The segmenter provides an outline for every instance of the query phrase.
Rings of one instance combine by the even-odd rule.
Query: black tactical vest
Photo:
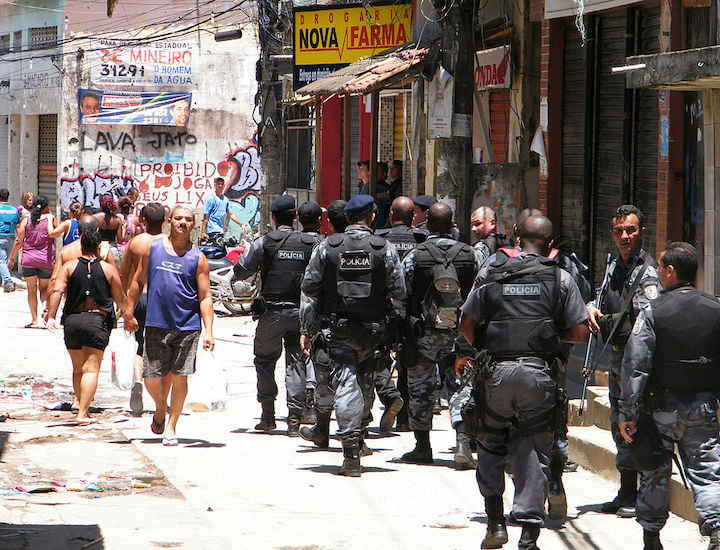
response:
[[[331,235],[327,240],[327,263],[324,275],[320,306],[325,316],[335,315],[340,318],[364,322],[384,320],[387,309],[385,260],[386,248],[386,239],[370,234],[357,239],[345,233]]]
[[[551,359],[559,353],[561,343],[556,323],[561,306],[560,281],[561,271],[554,260],[537,256],[510,258],[500,251],[486,279],[487,283],[484,292],[484,308],[481,316],[488,321],[484,345],[494,359],[499,360],[528,356]]]
[[[267,302],[291,302],[299,306],[300,302],[300,288],[305,269],[309,262],[312,250],[320,239],[314,234],[291,231],[274,230],[266,235],[263,244],[263,258],[261,270],[262,284],[262,294]]]
[[[656,345],[650,382],[664,388],[681,392],[698,392],[720,387],[720,304],[714,296],[693,289],[686,291],[674,291],[662,294],[651,304],[655,323]]]
[[[424,239],[424,234],[420,233],[416,234],[412,227],[403,225],[398,225],[390,228],[376,231],[376,235],[383,237],[394,245],[401,260]],[[417,237],[421,237],[419,241]]]
[[[416,246],[414,261],[414,268],[410,301],[408,305],[410,315],[419,318],[423,312],[423,302],[429,287],[433,284],[434,278],[433,270],[436,262],[428,251],[428,247],[434,247],[442,252],[443,257],[458,242],[447,238],[434,238]],[[452,262],[457,274],[460,285],[462,299],[464,302],[472,288],[476,273],[476,267],[474,251],[470,245],[460,243],[463,247]],[[439,240],[443,244],[438,244]]]
[[[512,247],[514,246],[508,238],[504,234],[496,233],[492,233],[481,241],[489,248],[491,255],[497,252],[500,248],[507,247]]]

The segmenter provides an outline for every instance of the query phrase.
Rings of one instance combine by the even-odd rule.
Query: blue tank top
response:
[[[63,240],[62,245],[65,246],[79,239],[80,238],[78,228],[78,222],[76,219],[72,219],[70,228],[67,234]]]
[[[150,248],[148,271],[148,289],[146,326],[179,331],[195,331],[201,329],[201,323],[196,274],[200,252],[195,245],[182,256],[174,256],[167,253],[164,246],[165,237],[153,241]]]

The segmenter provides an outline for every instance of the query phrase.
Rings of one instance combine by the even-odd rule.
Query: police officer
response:
[[[382,344],[389,304],[401,318],[405,315],[406,292],[401,264],[394,246],[372,232],[371,226],[374,219],[374,199],[367,195],[359,195],[350,200],[345,208],[349,224],[344,233],[332,235],[319,244],[313,254],[303,279],[300,316],[301,322],[301,346],[306,352],[322,345],[330,357],[325,370],[315,361],[317,383],[326,385],[333,393],[339,436],[342,442],[344,461],[337,473],[358,478],[361,474],[360,457],[360,439],[365,406],[362,389],[373,388],[365,373],[376,365],[378,354],[385,353],[377,347]]]
[[[262,407],[261,419],[254,429],[262,431],[270,431],[276,429],[274,404],[278,391],[274,376],[275,365],[281,354],[283,342],[285,347],[286,367],[285,381],[287,394],[288,416],[288,436],[297,438],[302,414],[306,407],[306,381],[305,362],[300,359],[301,350],[299,346],[300,326],[299,320],[300,284],[312,251],[319,239],[317,233],[302,233],[294,230],[293,225],[296,215],[296,205],[294,197],[282,194],[271,203],[270,208],[275,229],[253,243],[248,253],[241,258],[234,268],[237,277],[246,278],[260,269],[262,297],[253,303],[253,313],[258,321],[254,342],[255,365],[257,376],[257,398]]]
[[[720,386],[720,305],[717,298],[695,289],[694,285],[698,264],[698,254],[692,245],[682,242],[668,244],[659,255],[657,271],[664,289],[659,297],[640,311],[626,345],[622,368],[619,430],[629,444],[642,433],[636,433],[639,411],[649,413],[660,434],[660,444],[666,451],[657,468],[642,473],[636,506],[637,520],[644,528],[644,550],[663,549],[658,534],[668,518],[668,485],[672,467],[671,458],[673,444],[677,444],[685,473],[693,493],[701,533],[710,537],[709,550],[720,550],[720,453],[717,391]]]
[[[510,427],[516,423],[519,434],[515,451],[519,465],[514,472],[515,490],[513,516],[523,525],[519,549],[534,550],[545,515],[544,502],[552,439],[552,415],[556,402],[556,383],[549,363],[558,352],[561,340],[568,342],[586,342],[588,335],[586,308],[577,287],[568,274],[560,269],[554,261],[547,258],[552,242],[552,222],[543,216],[531,216],[522,223],[519,230],[520,252],[507,254],[497,253],[483,284],[473,290],[462,308],[462,317],[456,347],[459,355],[455,367],[460,376],[474,352],[470,346],[478,324],[486,324],[483,346],[490,356],[476,379],[475,395],[480,411],[480,432],[477,438],[477,479],[488,517],[488,531],[481,548],[498,548],[508,541],[503,509],[504,475]]]
[[[609,267],[611,274],[610,285],[603,304],[602,313],[589,303],[590,329],[594,332],[601,332],[604,341],[609,341],[612,347],[609,371],[609,390],[611,431],[616,445],[616,466],[620,473],[620,488],[615,498],[601,506],[601,512],[616,514],[621,517],[634,517],[638,474],[617,425],[620,393],[620,370],[626,342],[638,311],[658,296],[660,285],[652,256],[642,249],[642,242],[645,232],[643,213],[634,205],[621,205],[612,216],[612,237],[619,252],[619,257],[615,258]]]
[[[410,399],[409,420],[416,439],[415,449],[402,455],[401,461],[419,464],[431,464],[433,459],[429,436],[432,427],[433,409],[437,387],[437,374],[438,364],[444,365],[452,352],[453,344],[457,335],[457,320],[460,306],[467,298],[480,265],[471,246],[457,241],[449,237],[452,226],[452,210],[447,204],[437,202],[428,209],[427,226],[429,236],[426,242],[420,244],[407,255],[403,263],[408,291],[408,308],[411,324],[417,337],[416,345],[419,352],[414,363],[408,365],[408,386]],[[470,442],[461,423],[456,422],[457,438],[455,461],[458,469],[469,469],[475,466],[470,447]],[[439,292],[437,285],[446,285],[451,292]]]
[[[413,201],[407,197],[401,196],[394,199],[390,208],[389,217],[391,228],[378,230],[376,234],[385,238],[394,244],[401,260],[421,242],[426,239],[426,233],[413,230],[412,225],[414,210]],[[409,398],[407,382],[407,365],[415,360],[408,355],[415,353],[413,347],[404,337],[399,345],[399,349],[396,355],[396,364],[398,376],[397,388],[403,401],[402,407],[394,412],[386,407],[380,426],[381,431],[388,431],[392,426],[392,419],[396,417],[397,421],[396,430],[401,431],[410,431],[408,416],[408,408]],[[406,319],[398,320],[401,329],[406,329]]]
[[[485,260],[496,252],[499,248],[512,246],[510,240],[503,233],[497,233],[497,218],[494,210],[487,206],[481,206],[472,212],[470,220],[471,231],[476,241],[473,246]]]

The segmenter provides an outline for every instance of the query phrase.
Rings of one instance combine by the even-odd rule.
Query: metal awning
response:
[[[296,94],[302,96],[315,96],[337,94],[365,94],[387,88],[404,80],[420,71],[429,47],[418,47],[412,43],[391,49],[372,57],[362,59],[338,70],[299,89]]]
[[[627,88],[650,88],[680,90],[699,90],[715,88],[720,88],[720,45],[701,48],[677,51],[651,55],[634,56],[626,58],[627,67],[614,68],[615,72],[627,72],[626,81]]]

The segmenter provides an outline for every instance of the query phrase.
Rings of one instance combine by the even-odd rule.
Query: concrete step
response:
[[[609,430],[602,429],[596,426],[569,426],[568,436],[570,451],[570,458],[584,468],[608,480],[619,483],[619,475],[615,465],[616,447]],[[697,522],[697,517],[691,491],[685,489],[682,482],[681,477],[674,464],[669,487],[669,508],[671,512],[687,520]]]
[[[609,405],[608,388],[601,386],[589,386],[587,389],[584,410],[582,416],[579,415],[580,399],[573,399],[569,401],[568,425],[577,426],[595,426],[606,430],[610,430],[609,414]]]

